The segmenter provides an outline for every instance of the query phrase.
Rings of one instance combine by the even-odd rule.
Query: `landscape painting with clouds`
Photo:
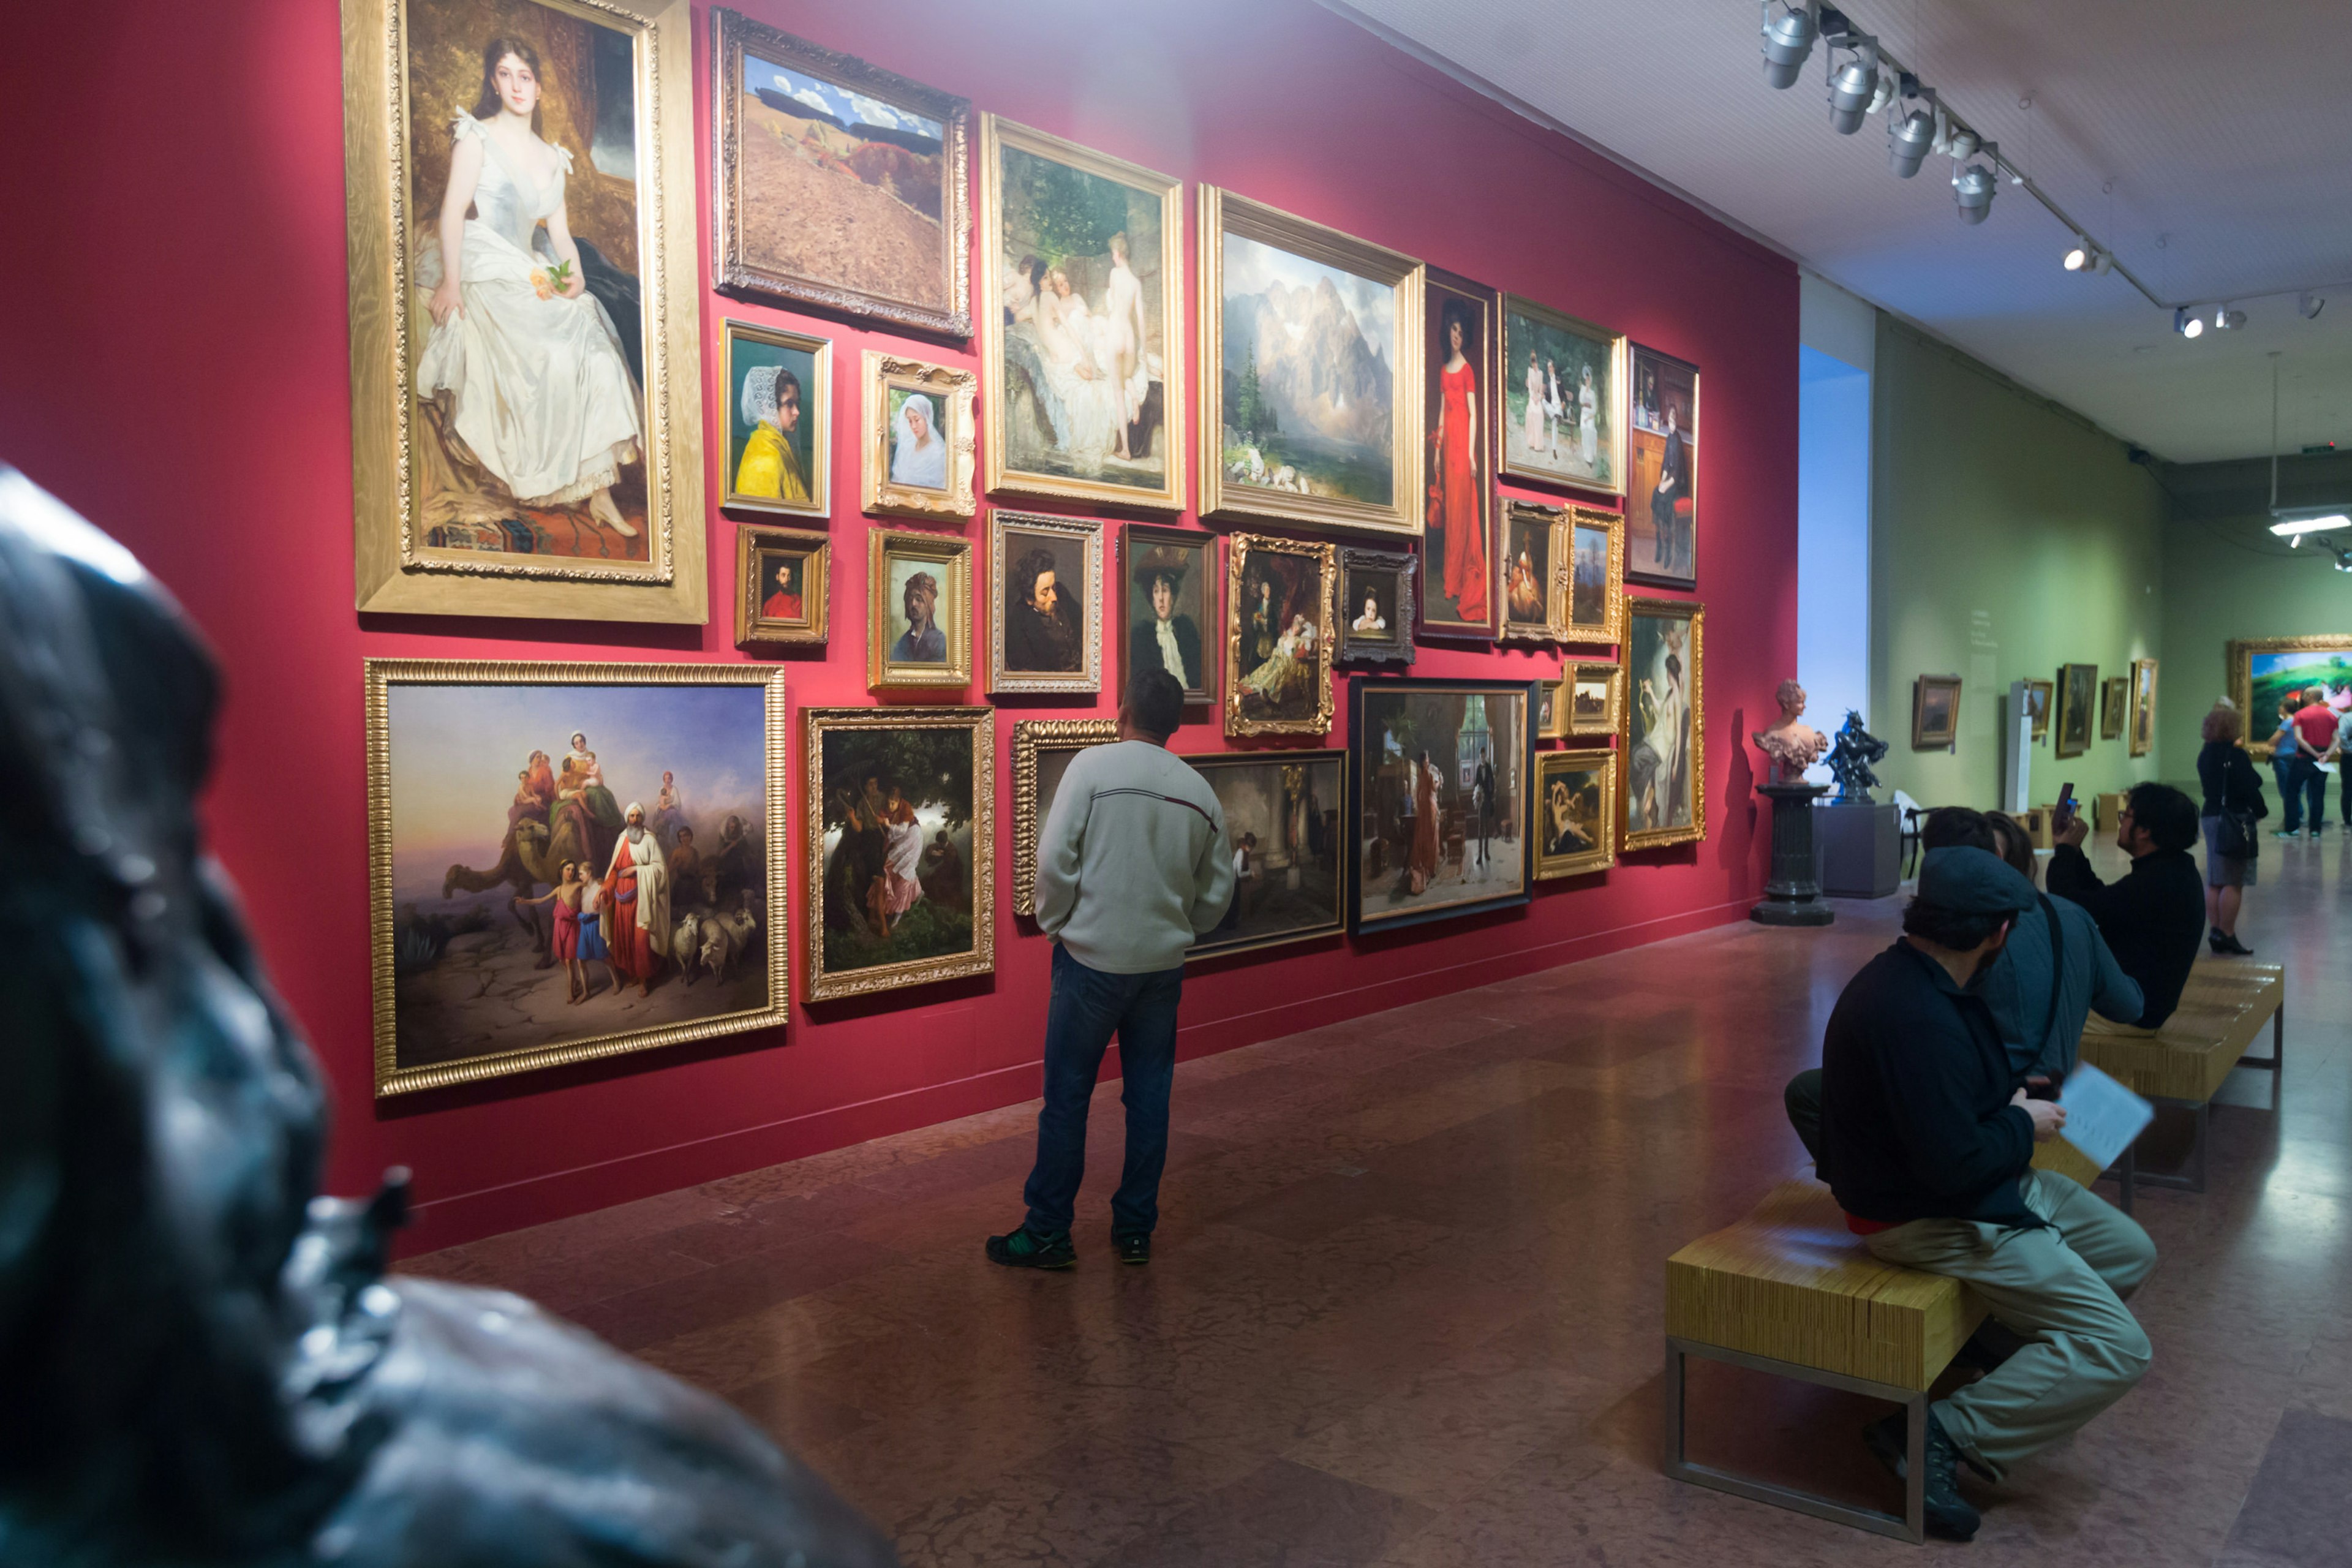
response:
[[[1227,483],[1388,506],[1396,504],[1393,456],[1396,314],[1392,287],[1230,232],[1223,240],[1223,462]]]

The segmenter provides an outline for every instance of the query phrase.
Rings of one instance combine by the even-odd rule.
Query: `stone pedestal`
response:
[[[1813,803],[1829,786],[1795,783],[1759,784],[1758,791],[1772,801],[1771,869],[1765,900],[1751,908],[1750,918],[1757,922],[1782,926],[1823,926],[1833,922],[1834,913],[1822,900],[1822,888],[1816,873]]]
[[[1899,809],[1892,802],[1880,804],[1831,804],[1815,809],[1815,830],[1824,840],[1822,881],[1824,895],[1874,900],[1893,895],[1901,884]]]

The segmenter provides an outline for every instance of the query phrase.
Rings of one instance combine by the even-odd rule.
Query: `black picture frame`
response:
[[[1358,675],[1349,680],[1348,862],[1345,893],[1349,931],[1359,935],[1400,929],[1527,904],[1532,900],[1535,878],[1529,810],[1537,752],[1535,727],[1538,682]],[[1516,798],[1494,818],[1512,830],[1502,851],[1517,863],[1517,887],[1497,894],[1385,910],[1370,907],[1399,887],[1410,868],[1388,864],[1391,838],[1381,831],[1381,818],[1391,795],[1393,782],[1380,776],[1389,765],[1384,744],[1389,727],[1382,706],[1416,696],[1504,696],[1515,701],[1517,736],[1495,746],[1495,757],[1510,756],[1517,770]],[[1448,836],[1439,828],[1438,864],[1445,864]],[[1464,860],[1467,860],[1469,839],[1465,832]]]
[[[1417,556],[1409,552],[1382,552],[1342,546],[1339,554],[1339,602],[1334,614],[1335,659],[1342,662],[1413,664],[1415,658],[1414,638]],[[1359,574],[1391,574],[1395,580],[1386,635],[1355,632],[1353,626],[1361,597],[1355,586]]]

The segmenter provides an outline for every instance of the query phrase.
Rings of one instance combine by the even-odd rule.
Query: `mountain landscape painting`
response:
[[[1397,504],[1394,453],[1397,315],[1393,286],[1296,255],[1257,239],[1227,231],[1223,237],[1222,462],[1224,484],[1388,507]]]

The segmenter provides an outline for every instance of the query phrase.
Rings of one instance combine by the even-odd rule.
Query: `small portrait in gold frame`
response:
[[[2128,677],[2108,677],[2102,681],[2100,716],[2100,738],[2108,741],[2123,739],[2126,710],[2128,704]],[[2242,703],[2242,711],[2246,710]]]
[[[1563,697],[1560,735],[1566,738],[1602,738],[1614,735],[1622,726],[1626,682],[1623,666],[1613,660],[1580,660],[1570,663],[1561,680]]]
[[[2130,714],[2127,754],[2132,756],[2147,755],[2153,747],[2158,661],[2153,658],[2134,658],[2130,665]]]
[[[864,510],[869,513],[929,520],[970,520],[977,511],[973,479],[975,373],[898,358],[872,350],[864,353],[862,467]]]
[[[729,319],[724,323],[722,414],[727,434],[721,478],[722,508],[824,518],[830,514],[832,345],[829,340]]]
[[[740,647],[823,645],[828,638],[830,539],[825,533],[808,531],[760,527],[739,528],[736,640]]]
[[[1607,748],[1580,751],[1543,751],[1536,754],[1535,826],[1536,879],[1541,880],[1586,874],[1608,868],[1615,864],[1615,834],[1618,816],[1616,752]]]
[[[1562,585],[1562,560],[1567,536],[1566,509],[1517,500],[1507,502],[1503,532],[1506,547],[1501,565],[1501,640],[1555,641],[1563,636],[1566,595]]]
[[[972,677],[973,613],[971,541],[960,537],[908,530],[874,529],[869,533],[868,591],[868,685],[875,689],[964,689]]]
[[[1051,808],[1058,784],[1072,758],[1081,750],[1118,740],[1118,725],[1115,720],[1025,720],[1014,724],[1012,762],[1014,822],[1012,907],[1016,914],[1034,916],[1036,854],[1040,832]]]
[[[1915,679],[1912,745],[1916,750],[1950,747],[1955,742],[1963,682],[1961,677],[1921,675]]]
[[[2032,718],[2031,739],[2035,744],[2043,742],[2048,736],[2054,686],[2052,680],[2028,679],[2024,681],[2026,707]]]
[[[991,692],[1097,693],[1102,682],[1102,522],[1012,511],[992,509],[989,527],[990,620],[988,684]]]
[[[1228,542],[1224,732],[1234,737],[1272,734],[1328,735],[1335,709],[1331,681],[1335,546],[1245,533],[1233,535]]]
[[[1559,572],[1563,584],[1562,639],[1573,643],[1614,644],[1623,637],[1623,599],[1625,523],[1622,513],[1580,506],[1570,508]]]

